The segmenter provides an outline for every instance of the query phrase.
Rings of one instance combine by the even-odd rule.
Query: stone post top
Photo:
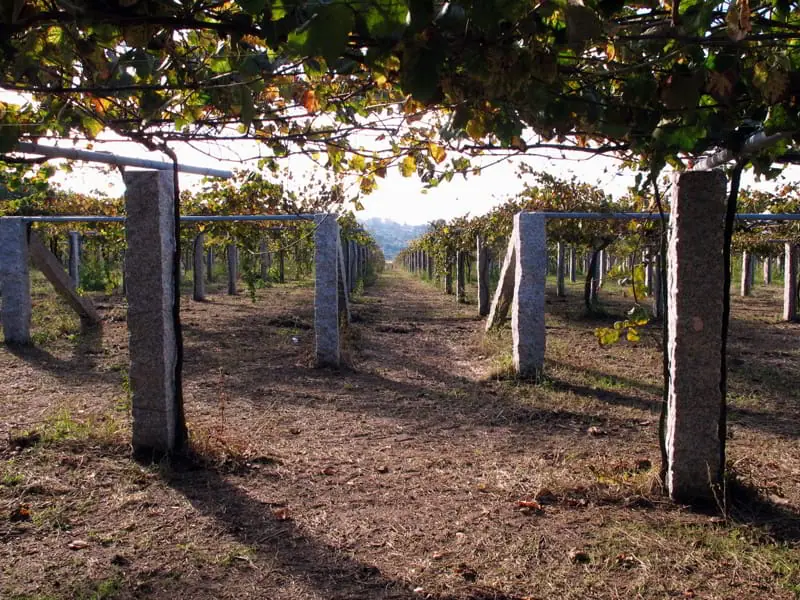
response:
[[[714,170],[698,171],[675,171],[671,173],[671,179],[674,184],[680,181],[694,184],[696,182],[708,181],[713,183],[708,183],[711,185],[719,183],[726,184],[727,182],[727,178],[724,172],[719,169],[712,169]]]

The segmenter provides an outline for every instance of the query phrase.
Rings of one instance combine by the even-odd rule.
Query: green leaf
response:
[[[261,14],[265,9],[267,4],[266,0],[237,0],[237,4],[246,12],[252,15]]]
[[[321,56],[327,63],[331,64],[339,58],[346,48],[350,33],[356,24],[354,14],[350,8],[343,4],[337,3],[322,6],[314,16],[300,29],[293,32],[289,35],[288,44],[289,50],[298,55],[313,56]]]
[[[378,38],[392,37],[399,34],[406,25],[406,17],[408,13],[408,7],[406,2],[402,0],[372,0],[364,18],[368,33],[372,36]]]

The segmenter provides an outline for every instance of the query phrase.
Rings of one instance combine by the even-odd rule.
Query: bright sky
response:
[[[396,167],[391,169],[385,179],[378,179],[378,189],[370,195],[360,197],[364,210],[357,213],[359,218],[381,217],[408,224],[424,224],[437,219],[447,219],[468,214],[473,216],[483,214],[521,190],[523,183],[515,173],[521,159],[534,169],[548,172],[563,178],[576,176],[578,180],[598,186],[615,196],[623,195],[634,182],[635,173],[620,170],[616,160],[603,156],[591,157],[575,153],[570,160],[540,156],[528,156],[506,161],[488,168],[479,176],[471,175],[466,179],[460,175],[427,191],[416,177],[404,178]],[[103,170],[80,167],[68,175],[60,171],[54,180],[68,188],[87,193],[97,190],[112,195],[120,195],[125,191],[118,170],[106,166]],[[188,146],[176,147],[180,162],[197,166],[235,169],[243,166],[235,160],[255,155],[254,149],[243,144],[232,149],[229,145],[208,146],[203,151]],[[121,142],[96,143],[93,149],[128,156],[167,161],[165,156],[147,151],[137,143]],[[743,186],[754,185],[761,189],[770,189],[789,180],[797,181],[800,171],[796,168],[785,172],[782,181],[756,183],[749,173],[743,179]],[[307,158],[299,156],[286,159],[295,176],[295,181],[302,185],[311,163]],[[182,174],[181,185],[185,190],[200,184],[201,176]],[[69,141],[60,144],[72,147]]]
[[[484,170],[482,175],[456,176],[449,182],[443,182],[438,187],[426,190],[417,177],[404,178],[396,167],[389,170],[387,177],[383,179],[378,178],[378,189],[371,194],[359,197],[364,210],[357,213],[359,218],[379,217],[409,224],[424,224],[437,219],[448,219],[466,214],[475,215],[484,214],[522,189],[523,181],[518,178],[516,172],[520,159],[516,158],[496,164]],[[524,161],[534,169],[546,171],[562,177],[576,176],[581,180],[597,185],[616,195],[624,193],[633,182],[634,175],[630,173],[618,173],[618,162],[607,157],[580,157],[572,160],[549,159],[545,157],[525,157]],[[55,181],[68,188],[83,192],[100,191],[110,195],[121,195],[124,190],[121,178],[117,170],[103,165],[103,170],[79,167],[76,163],[74,172],[67,174],[60,171],[55,177]],[[233,169],[242,167],[236,162],[227,163],[210,157],[205,153],[187,146],[175,149],[182,163],[198,166]],[[137,144],[128,142],[98,143],[92,149],[127,156],[167,161],[165,156],[147,151]],[[301,173],[308,172],[310,161],[301,157],[291,157],[288,165]],[[202,177],[188,174],[181,174],[182,187],[190,188],[199,184]],[[234,158],[229,148],[205,150],[216,155]],[[62,143],[70,148],[72,144]]]

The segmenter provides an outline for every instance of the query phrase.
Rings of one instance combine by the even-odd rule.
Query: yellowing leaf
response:
[[[301,103],[304,107],[309,113],[313,113],[319,110],[320,106],[318,101],[313,90],[305,90],[301,96]]]
[[[471,120],[467,123],[466,130],[467,134],[474,140],[479,140],[483,138],[486,132],[482,118],[476,118]]]
[[[429,151],[431,156],[436,163],[440,163],[444,161],[446,157],[446,153],[445,149],[437,144],[433,143],[429,143]]]
[[[355,155],[350,160],[350,168],[359,171],[363,171],[366,166],[366,162],[363,156]]]
[[[407,155],[400,163],[400,168],[401,174],[405,177],[411,177],[415,173],[416,169],[416,162],[415,158],[411,155]]]
[[[636,342],[640,341],[640,336],[638,332],[633,328],[629,328],[626,337],[629,342]]]

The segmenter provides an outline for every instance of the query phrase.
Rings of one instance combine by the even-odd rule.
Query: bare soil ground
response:
[[[184,300],[186,409],[191,435],[190,455],[148,466],[130,459],[125,314],[119,298],[100,299],[105,321],[102,331],[74,335],[69,319],[37,298],[36,347],[0,351],[0,599],[244,598],[273,599],[413,599],[460,600],[574,598],[799,598],[800,589],[800,325],[778,323],[780,289],[759,287],[752,298],[735,299],[731,346],[729,462],[735,475],[730,499],[720,498],[720,511],[698,512],[667,502],[659,486],[657,428],[661,395],[660,330],[651,327],[639,344],[599,349],[591,330],[614,319],[583,319],[578,287],[570,287],[567,300],[548,297],[547,379],[536,385],[509,378],[509,332],[484,336],[474,305],[458,306],[434,287],[391,270],[353,304],[356,320],[345,337],[346,366],[338,371],[312,369],[312,289],[307,285],[277,286],[259,291],[259,301],[214,294],[205,304]],[[609,313],[621,312],[629,302],[614,290],[605,292]]]

